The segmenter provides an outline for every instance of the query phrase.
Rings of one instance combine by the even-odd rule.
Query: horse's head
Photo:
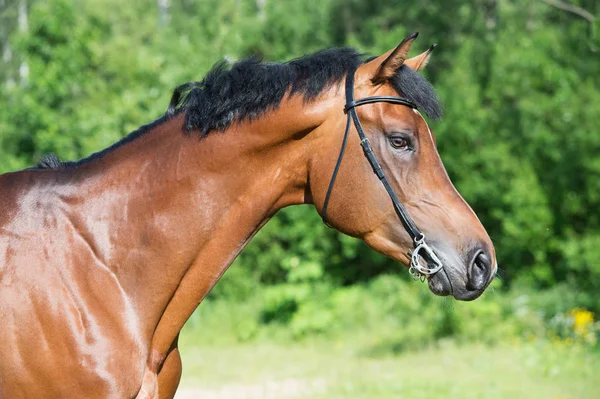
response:
[[[407,59],[407,55],[416,33],[408,37],[396,48],[358,67],[356,71],[351,71],[350,82],[355,101],[376,96],[400,97],[409,100],[405,103],[388,99],[376,98],[353,108],[360,123],[387,180],[391,189],[408,214],[408,221],[402,222],[400,215],[403,211],[394,208],[392,199],[363,153],[356,122],[344,116],[338,107],[319,128],[329,136],[321,142],[326,142],[311,166],[311,190],[313,199],[327,223],[345,233],[362,239],[376,250],[409,266],[419,233],[423,233],[433,254],[421,251],[413,260],[412,271],[427,277],[430,290],[437,295],[451,295],[460,300],[474,300],[484,291],[494,277],[497,267],[494,248],[490,238],[475,214],[454,187],[448,176],[437,151],[435,139],[422,115],[411,103],[429,113],[436,113],[435,94],[425,80],[415,72],[427,65],[433,47],[421,55]],[[328,200],[327,193],[343,139],[344,126],[348,122],[350,128],[346,148]],[[346,104],[352,100],[347,92]],[[416,229],[410,229],[411,218]]]

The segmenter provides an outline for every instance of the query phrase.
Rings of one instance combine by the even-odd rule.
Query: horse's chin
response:
[[[452,285],[446,273],[442,269],[428,278],[428,286],[431,292],[436,295],[441,296],[447,296],[452,294]]]

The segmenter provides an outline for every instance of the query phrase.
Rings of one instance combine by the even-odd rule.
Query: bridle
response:
[[[409,254],[411,258],[409,272],[416,279],[425,280],[426,275],[433,275],[442,269],[442,263],[425,240],[425,236],[418,228],[394,192],[380,164],[377,160],[369,141],[364,132],[356,111],[356,107],[367,104],[383,102],[407,106],[413,109],[417,109],[417,105],[405,98],[394,96],[373,96],[354,100],[354,76],[356,69],[352,69],[347,73],[345,86],[346,100],[344,111],[347,115],[347,122],[341,148],[326,195],[322,211],[322,219],[327,226],[331,227],[327,221],[327,208],[337,175],[343,158],[352,121],[360,138],[363,151],[373,170],[383,185],[391,199],[395,210],[402,223],[414,242],[415,248]],[[420,256],[424,258],[428,265],[423,267],[419,261]],[[435,265],[429,268],[430,263]]]

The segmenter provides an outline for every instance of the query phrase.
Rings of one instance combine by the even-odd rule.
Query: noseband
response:
[[[432,249],[425,241],[425,236],[418,228],[394,192],[380,164],[377,160],[369,141],[364,132],[356,111],[356,107],[367,104],[383,102],[407,106],[413,109],[417,109],[417,105],[405,98],[394,96],[375,96],[354,100],[354,89],[353,84],[355,68],[347,72],[345,89],[346,95],[346,104],[343,112],[347,114],[347,122],[340,152],[326,195],[322,211],[322,219],[326,225],[330,226],[326,219],[329,200],[344,154],[352,120],[360,139],[363,151],[373,170],[383,185],[391,199],[395,210],[403,225],[413,240],[415,246],[411,253],[409,272],[414,278],[424,281],[426,275],[432,275],[441,270],[443,265]],[[427,266],[422,266],[419,261],[420,256],[425,259]],[[432,267],[428,267],[430,263],[434,263]]]

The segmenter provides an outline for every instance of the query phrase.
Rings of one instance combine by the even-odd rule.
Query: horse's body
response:
[[[0,398],[172,398],[182,370],[176,343],[182,325],[254,234],[283,206],[313,202],[320,210],[336,159],[345,120],[342,111],[344,100],[338,79],[330,78],[315,95],[286,93],[276,104],[249,115],[233,115],[201,137],[188,127],[190,109],[165,117],[114,148],[80,162],[51,169],[33,169],[0,175]],[[435,152],[433,139],[420,115],[397,105],[370,105],[360,112],[366,126],[393,124],[415,132],[415,147],[422,148],[418,167],[428,169],[422,174],[412,173],[414,195],[402,190],[402,197],[418,225],[426,227],[431,217],[444,225],[428,232],[445,264],[444,277],[428,277],[432,291],[469,299],[479,295],[491,279],[495,265],[489,264],[484,284],[469,285],[474,247],[493,258],[493,246],[475,216],[451,185]],[[329,208],[328,221],[338,230],[366,240],[372,247],[406,264],[410,241],[390,210],[388,201],[363,158],[356,139],[351,139]],[[368,65],[380,66],[387,56],[363,65],[357,72],[357,98],[373,90],[361,74],[373,74]],[[379,141],[373,144],[386,169],[396,162]],[[391,178],[398,192],[409,170],[401,170]],[[395,94],[389,85],[379,85],[376,91]],[[392,117],[383,121],[383,110]]]

